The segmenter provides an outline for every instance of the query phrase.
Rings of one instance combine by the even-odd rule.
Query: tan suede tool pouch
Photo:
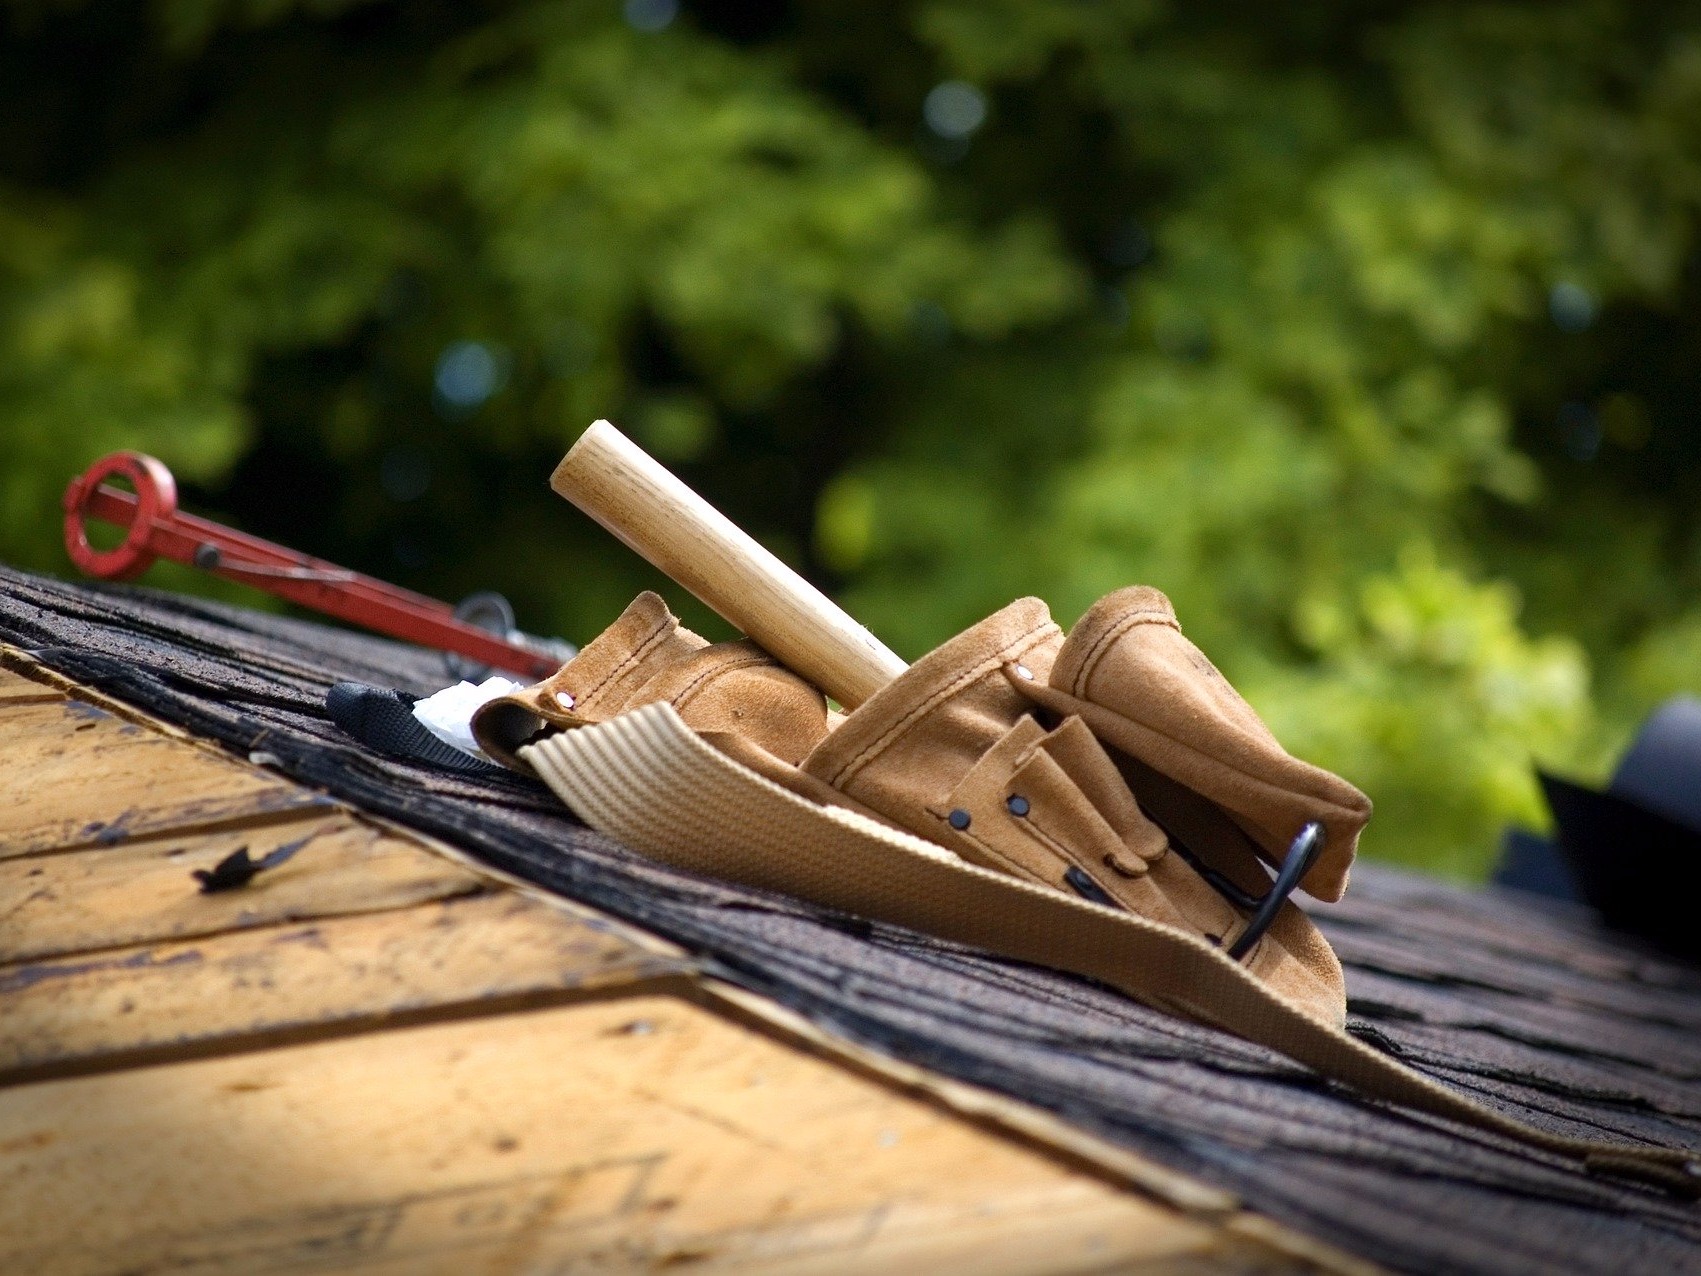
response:
[[[1151,772],[1174,781],[1226,813],[1266,858],[1279,865],[1302,826],[1316,820],[1326,829],[1326,845],[1299,886],[1320,900],[1337,901],[1344,891],[1360,833],[1371,813],[1370,799],[1340,777],[1288,755],[1255,712],[1181,630],[1168,599],[1158,590],[1138,585],[1105,596],[1080,619],[1051,661],[1031,666],[1034,677],[1020,683],[1025,695],[1056,713],[1079,715],[1103,743],[1139,766],[1123,768],[1141,799],[1175,804],[1175,819],[1158,816],[1177,835],[1175,821],[1190,819],[1200,827],[1200,840],[1222,849],[1237,841],[1232,830],[1204,830],[1215,814],[1165,785],[1141,782]]]
[[[966,862],[937,844],[769,780],[686,726],[670,704],[656,703],[524,747],[523,755],[563,801],[588,823],[649,856],[690,872],[779,892],[1028,962],[1087,975],[1149,1004],[1266,1045],[1364,1093],[1576,1158],[1590,1170],[1654,1184],[1689,1197],[1701,1186],[1701,1160],[1682,1150],[1566,1136],[1519,1121],[1430,1079],[1343,1031],[1337,1017],[1321,1014],[1200,937],[1124,909],[1094,905],[1076,894]]]
[[[1092,977],[1159,1007],[1263,1043],[1365,1093],[1576,1157],[1591,1169],[1695,1195],[1701,1163],[1685,1151],[1570,1137],[1525,1124],[1438,1084],[1345,1033],[1342,971],[1327,943],[1298,908],[1284,901],[1269,928],[1239,961],[1227,949],[1247,920],[1176,851],[1178,836],[1230,858],[1207,865],[1253,895],[1270,884],[1239,829],[1258,830],[1267,850],[1294,821],[1328,820],[1340,886],[1368,805],[1348,784],[1286,756],[1243,702],[1179,634],[1166,602],[1154,591],[1121,591],[1092,610],[1066,642],[1038,600],[1022,599],[938,648],[829,731],[821,696],[747,643],[710,648],[647,595],[554,677],[493,712],[534,733],[516,751],[587,823],[664,862]]]
[[[851,714],[803,762],[802,771],[893,823],[952,851],[967,862],[1127,911],[1219,946],[1228,946],[1244,931],[1248,918],[1171,849],[1164,830],[1147,818],[1116,766],[1079,716],[1048,727],[1034,717],[1035,705],[1022,691],[1023,671],[1049,667],[1063,637],[1040,600],[1024,598],[936,649]],[[1245,958],[1249,972],[1326,1021],[1340,1023],[1346,1010],[1341,970],[1326,942],[1298,909],[1286,904]],[[1268,888],[1268,878],[1255,867],[1254,894]]]
[[[626,710],[653,703],[670,703],[693,730],[736,735],[786,763],[798,763],[827,733],[826,702],[821,693],[748,641],[712,644],[681,625],[658,595],[648,591],[637,597],[614,623],[545,681],[482,706],[472,720],[473,733],[485,752],[514,769],[530,770],[517,751],[561,729],[603,722]]]

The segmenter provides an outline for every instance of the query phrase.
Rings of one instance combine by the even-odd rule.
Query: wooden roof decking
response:
[[[1410,1271],[1701,1270],[1701,1210],[1655,1193],[1587,1177],[1561,1161],[1502,1140],[1364,1102],[1269,1052],[1136,1006],[1100,987],[723,884],[699,882],[643,861],[574,824],[541,788],[506,776],[467,779],[374,757],[335,731],[320,712],[324,685],[338,676],[425,690],[433,665],[394,645],[232,609],[59,584],[0,571],[0,636],[37,660],[267,764],[239,785],[200,795],[204,862],[232,846],[218,812],[245,801],[265,829],[348,817],[278,788],[284,772],[352,803],[364,828],[378,815],[454,843],[480,861],[635,922],[683,948],[633,941],[659,968],[619,979],[678,981],[661,998],[722,1020],[738,1006],[805,1039],[952,1102],[987,1107],[1077,1161],[1141,1186],[1167,1204],[1111,1193],[1172,1221],[1213,1223],[1176,1252],[1295,1262],[1295,1231],[1377,1262]],[[1554,1128],[1701,1145],[1701,976],[1596,930],[1586,918],[1373,869],[1359,873],[1346,902],[1319,915],[1347,966],[1353,1029],[1435,1075]],[[483,962],[475,939],[439,949],[466,985],[453,1003],[396,1001],[350,1011],[336,1030],[253,1021],[243,1031],[277,1051],[371,1050],[387,1022],[427,1035],[473,1019],[578,1013],[620,995],[567,982],[555,957],[531,968],[509,944]],[[111,952],[156,954],[112,977],[138,977],[185,937],[146,930],[122,891],[77,887],[75,862],[129,863],[162,909],[179,905],[153,838],[159,816],[144,785],[87,816],[41,814],[35,859],[67,865],[54,889],[88,903],[66,928],[130,925]],[[356,833],[325,831],[324,863],[343,862],[353,892],[425,890],[421,898],[315,921],[320,934],[375,933],[401,916],[500,908],[488,894],[431,894],[399,860],[366,873]],[[186,1038],[170,1046],[130,1042],[123,1072],[26,1084],[7,1097],[219,1064]],[[193,898],[252,907],[258,929],[298,924],[266,909],[266,876],[245,891]],[[368,939],[362,969],[398,968],[396,935]],[[21,1062],[18,1080],[89,1066],[64,1057]],[[1080,1252],[1061,1242],[1031,1270],[1050,1270]],[[305,978],[333,990],[332,961]],[[1255,1232],[1285,1249],[1287,1259],[1246,1239]],[[29,802],[48,781],[44,771],[28,784]],[[927,1173],[957,1175],[948,1158]],[[632,933],[603,920],[598,934]],[[0,993],[0,1039],[9,1006]]]
[[[785,1040],[676,947],[596,913],[493,878],[406,831],[388,827],[249,763],[219,755],[62,680],[40,681],[0,667],[0,759],[8,796],[0,826],[0,1272],[517,1272],[680,1267],[797,1272],[884,1271],[1049,1272],[1190,1261],[1246,1272],[1310,1268],[1232,1211],[1186,1211],[1122,1189],[1068,1157],[983,1126]],[[194,877],[244,846],[253,860],[286,846],[296,852],[243,888],[203,895]]]

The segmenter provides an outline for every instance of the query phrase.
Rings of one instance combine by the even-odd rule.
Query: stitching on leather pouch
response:
[[[1293,797],[1292,791],[1212,754],[1208,753],[1146,723],[1129,719],[1142,729],[1162,738],[1197,758],[1221,767],[1249,782],[1261,791],[1284,798]],[[1145,611],[1132,614],[1096,640],[1076,677],[1068,694],[1091,705],[1086,690],[1086,684],[1109,642],[1137,624],[1155,617],[1167,620],[1161,613]],[[1338,821],[1349,822],[1358,818],[1357,812],[1339,801],[1316,792],[1303,792],[1302,797],[1322,808],[1321,817],[1326,826]],[[1333,774],[1288,754],[1293,761],[1314,774],[1301,773],[1307,781],[1315,779],[1317,773],[1326,776]],[[1092,705],[1106,713],[1113,711]]]
[[[1043,824],[1034,818],[1036,807],[1027,818],[1025,828],[1021,830],[1025,835],[1033,838],[1067,864],[1080,868],[1084,871],[1090,872],[1089,865],[1081,862],[1068,846],[1045,828]]]
[[[669,632],[669,627],[665,621],[657,625],[646,639],[618,664],[602,679],[580,693],[579,698],[583,700],[589,700],[642,660]]]
[[[1216,765],[1258,787],[1261,791],[1286,798],[1294,796],[1294,792],[1192,745],[1145,723],[1136,721],[1135,725],[1167,741],[1197,758]],[[1301,796],[1323,809],[1322,817],[1326,825],[1331,819],[1345,820],[1357,817],[1357,812],[1333,799],[1316,793],[1305,792]],[[1289,759],[1315,773],[1327,776],[1334,774],[1289,754]],[[1113,713],[1087,701],[1088,706],[1106,713]],[[1086,700],[1079,693],[1075,693],[1079,699]]]
[[[1124,617],[1099,637],[1089,650],[1072,682],[1075,694],[1084,696],[1086,687],[1097,665],[1112,643],[1138,624],[1147,623],[1163,623],[1180,631],[1178,623],[1167,613],[1154,610],[1141,610]]]
[[[690,700],[711,680],[721,675],[749,667],[767,664],[768,658],[760,655],[748,654],[723,663],[713,665],[699,674],[675,695],[671,702],[678,709],[683,709]]]
[[[915,722],[966,686],[1006,663],[1036,643],[1035,636],[1047,630],[1057,630],[1057,626],[1049,619],[1010,642],[996,654],[962,674],[912,710],[837,771],[830,782],[835,787],[839,787],[887,748]]]
[[[1038,818],[1041,809],[1035,805],[1023,822],[1022,833],[1033,838],[1057,856],[1067,865],[1081,869],[1097,882],[1097,867],[1092,861],[1077,854],[1074,849],[1047,829],[1043,818]]]
[[[952,835],[976,846],[992,860],[1006,869],[1011,876],[1049,888],[1057,889],[1053,884],[1035,875],[1017,861],[1012,860],[981,838],[967,831],[952,829]],[[944,813],[929,806],[928,812],[943,821],[946,817]]]
[[[1197,758],[1215,764],[1269,792],[1285,796],[1292,796],[1293,792],[1255,774],[1146,723],[1126,718],[1142,729],[1167,741]],[[1307,792],[1301,795],[1341,817],[1355,815],[1352,809],[1326,796]],[[1317,773],[1327,776],[1335,774],[1289,754],[1290,760]],[[1074,694],[1092,708],[1116,716],[1112,710],[1104,709],[1076,693],[1065,693]]]

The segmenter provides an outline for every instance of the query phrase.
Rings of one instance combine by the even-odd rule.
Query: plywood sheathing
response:
[[[1407,1272],[1688,1271],[1701,1255],[1701,1211],[1667,1196],[1588,1175],[1558,1156],[1374,1102],[1231,1036],[1155,1012],[1089,982],[661,867],[568,819],[547,791],[505,775],[450,774],[358,746],[325,718],[324,694],[342,678],[423,694],[443,684],[441,657],[349,631],[137,588],[77,585],[0,568],[0,641],[37,653],[62,673],[194,731],[198,738],[413,829],[432,832],[562,900],[573,898],[675,941],[769,1006],[780,1002],[829,1037],[907,1062],[930,1085],[949,1077],[1105,1144],[1251,1203],[1264,1216]],[[1440,1079],[1553,1129],[1700,1147],[1701,974],[1602,928],[1588,916],[1510,892],[1469,890],[1362,863],[1348,899],[1316,914],[1346,966],[1352,1031]],[[946,1085],[927,1101],[956,1102]]]
[[[781,1271],[1010,1271],[1354,1268],[1350,1260],[1236,1209],[1232,1198],[1076,1132],[1034,1109],[845,1046],[762,999],[707,978],[673,945],[485,870],[447,847],[349,809],[44,672],[12,651],[13,675],[0,684],[0,762],[31,779],[22,801],[0,817],[0,1270],[81,1272],[160,1269],[496,1272],[673,1265]],[[253,859],[290,844],[295,854],[241,890],[202,895],[190,874],[245,846]]]

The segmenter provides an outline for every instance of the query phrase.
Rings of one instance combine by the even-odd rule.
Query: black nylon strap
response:
[[[412,715],[413,698],[400,691],[350,682],[341,682],[330,687],[325,703],[328,716],[344,731],[367,746],[389,756],[401,757],[431,765],[478,773],[500,772],[499,766],[464,753],[435,736]]]

